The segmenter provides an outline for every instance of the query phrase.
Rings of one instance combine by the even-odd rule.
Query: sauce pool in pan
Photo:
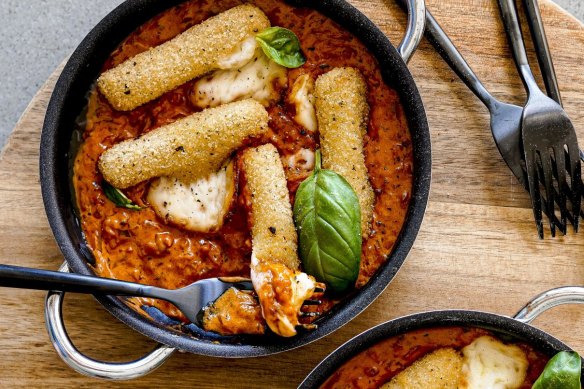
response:
[[[155,100],[129,112],[116,111],[96,89],[90,92],[86,118],[86,126],[75,162],[72,179],[83,232],[95,259],[94,269],[97,275],[173,289],[185,286],[200,279],[218,276],[249,276],[251,241],[247,217],[249,210],[244,192],[239,194],[228,218],[219,231],[212,233],[191,232],[164,222],[147,204],[146,195],[150,182],[144,182],[124,191],[132,201],[147,208],[137,211],[117,207],[106,198],[101,186],[103,179],[97,167],[98,158],[108,148],[124,140],[134,138],[200,110],[193,102],[194,80],[183,85]],[[295,107],[286,101],[287,92],[299,76],[309,73],[314,79],[336,67],[353,67],[359,69],[367,82],[370,113],[365,144],[365,160],[376,199],[370,235],[363,243],[361,264],[357,287],[362,287],[386,260],[401,230],[409,204],[412,182],[413,163],[411,139],[397,93],[384,83],[377,61],[358,39],[331,20],[314,10],[293,7],[279,0],[256,0],[251,2],[264,11],[274,26],[284,27],[296,32],[307,60],[305,66],[288,71],[288,87],[281,90],[281,98],[269,107],[270,130],[264,139],[256,139],[249,146],[271,143],[275,145],[283,161],[292,203],[299,184],[310,174],[310,170],[302,168],[302,156],[305,149],[313,151],[318,148],[318,134],[309,132],[294,121]],[[113,52],[103,67],[104,71],[143,51],[160,44],[212,16],[241,4],[239,0],[193,0],[172,8],[149,21],[134,32]],[[154,306],[173,318],[186,320],[172,304],[157,300],[141,299],[138,303]],[[335,302],[325,296],[318,309],[327,312]]]

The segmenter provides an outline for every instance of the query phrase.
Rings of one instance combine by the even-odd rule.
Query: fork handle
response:
[[[462,55],[457,49],[454,44],[430,12],[426,7],[426,31],[425,36],[451,68],[475,95],[490,109],[499,103],[488,91],[480,80],[468,64]],[[406,0],[396,0],[403,10],[407,8]]]
[[[537,84],[529,65],[520,25],[517,11],[514,0],[498,0],[498,2],[504,26],[511,46],[513,57],[520,74],[522,80],[527,90],[529,95],[537,93],[542,93]]]
[[[499,103],[488,91],[470,67],[466,61],[428,9],[426,12],[426,37],[456,74],[467,86],[490,110]]]
[[[545,86],[548,95],[562,106],[561,96],[555,71],[541,16],[537,0],[523,0],[524,5],[527,13],[527,19],[534,45]]]
[[[121,281],[105,278],[37,269],[5,265],[0,265],[0,286],[13,288],[43,290],[55,290],[78,293],[91,294],[108,294],[126,296],[149,297],[149,292],[153,287],[146,286],[135,283]]]

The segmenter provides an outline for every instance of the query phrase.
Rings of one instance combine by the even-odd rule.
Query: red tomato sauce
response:
[[[135,211],[119,208],[106,198],[101,187],[102,177],[97,167],[98,158],[108,148],[124,140],[134,138],[200,110],[191,102],[194,80],[179,87],[156,100],[129,112],[115,111],[99,92],[92,90],[89,100],[86,126],[74,166],[73,181],[83,232],[96,261],[94,268],[97,275],[173,289],[185,286],[200,279],[217,276],[249,276],[251,241],[247,218],[248,210],[244,194],[238,193],[238,200],[229,218],[217,233],[199,233],[187,231],[166,223],[150,208]],[[309,73],[315,78],[335,67],[350,66],[361,70],[368,85],[371,113],[365,142],[366,162],[371,183],[377,195],[371,236],[363,243],[361,267],[357,287],[362,287],[386,260],[403,225],[410,198],[413,164],[411,138],[398,95],[383,82],[378,62],[359,40],[331,20],[314,10],[295,8],[277,0],[251,0],[267,14],[272,24],[293,30],[299,38],[307,61],[303,67],[288,72],[289,86],[302,74]],[[243,3],[239,0],[192,0],[164,12],[146,23],[129,36],[111,55],[103,67],[104,71],[149,48],[161,44],[194,25],[216,14]],[[293,121],[294,108],[286,103],[284,90],[280,101],[268,108],[271,130],[258,144],[270,142],[276,146],[283,160],[303,148],[314,150],[318,148],[318,135],[308,132]],[[150,182],[144,182],[124,192],[138,205],[147,206],[146,197]],[[297,188],[307,175],[285,166],[292,202]],[[143,299],[142,303],[155,306],[170,316],[184,320],[181,313],[172,305],[162,301]],[[326,299],[319,309],[328,310],[335,303]]]
[[[440,348],[450,347],[459,350],[468,345],[481,336],[488,335],[498,338],[492,332],[478,328],[454,327],[440,327],[430,329],[418,330],[384,340],[353,357],[339,368],[321,387],[321,389],[340,389],[377,388],[385,383],[426,354]],[[520,389],[529,389],[540,375],[549,359],[547,356],[533,349],[530,345],[523,343],[514,343],[524,351],[529,364],[525,381]]]

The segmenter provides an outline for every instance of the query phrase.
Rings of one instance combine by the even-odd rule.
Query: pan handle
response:
[[[404,37],[397,49],[398,52],[406,64],[408,63],[411,57],[418,46],[423,36],[426,23],[426,11],[425,0],[399,0],[402,4],[407,3],[408,17],[408,23],[406,32]]]
[[[544,292],[534,298],[523,307],[513,318],[524,323],[530,323],[541,314],[549,309],[560,305],[569,304],[584,304],[584,287],[570,286],[572,287],[561,287]]]
[[[91,377],[112,380],[127,380],[137,378],[145,375],[153,371],[161,365],[174,353],[175,349],[165,345],[160,345],[147,355],[137,360],[125,363],[110,363],[98,361],[83,355],[72,343],[66,331],[63,320],[62,313],[62,302],[64,297],[64,293],[59,291],[52,291],[48,293],[45,304],[45,312],[46,326],[52,344],[63,361],[73,369],[80,373]],[[58,271],[63,272],[70,272],[65,262]]]

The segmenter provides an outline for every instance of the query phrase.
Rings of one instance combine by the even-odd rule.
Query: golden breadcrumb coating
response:
[[[362,234],[365,238],[369,232],[369,224],[373,215],[374,193],[368,178],[368,173],[365,163],[363,138],[366,134],[369,109],[367,101],[367,87],[365,81],[359,71],[353,68],[336,68],[317,79],[314,93],[323,163],[323,168],[332,170],[341,175],[349,182],[357,194],[360,201]]]
[[[243,168],[248,188],[252,197],[251,217],[253,254],[261,262],[267,261],[280,263],[293,270],[299,269],[300,264],[297,253],[297,235],[293,220],[292,209],[285,175],[278,151],[271,143],[259,147],[246,149],[243,153]]]
[[[441,348],[426,355],[401,372],[380,388],[385,389],[416,389],[420,388],[429,389],[457,389],[462,369],[462,357],[458,352],[451,348]]]
[[[260,9],[252,5],[240,5],[211,18],[187,30],[169,41],[127,60],[118,66],[103,73],[98,80],[99,89],[116,110],[128,111],[157,98],[183,84],[209,72],[220,68],[220,62],[236,52],[245,40],[270,26],[269,20]]]
[[[125,141],[115,145],[103,153],[99,160],[98,166],[106,181],[117,188],[124,189],[154,177],[167,176],[174,176],[188,181],[207,176],[219,169],[232,152],[239,148],[246,139],[264,134],[268,129],[268,113],[262,105],[254,100],[248,99],[199,112],[152,131],[139,138]]]

